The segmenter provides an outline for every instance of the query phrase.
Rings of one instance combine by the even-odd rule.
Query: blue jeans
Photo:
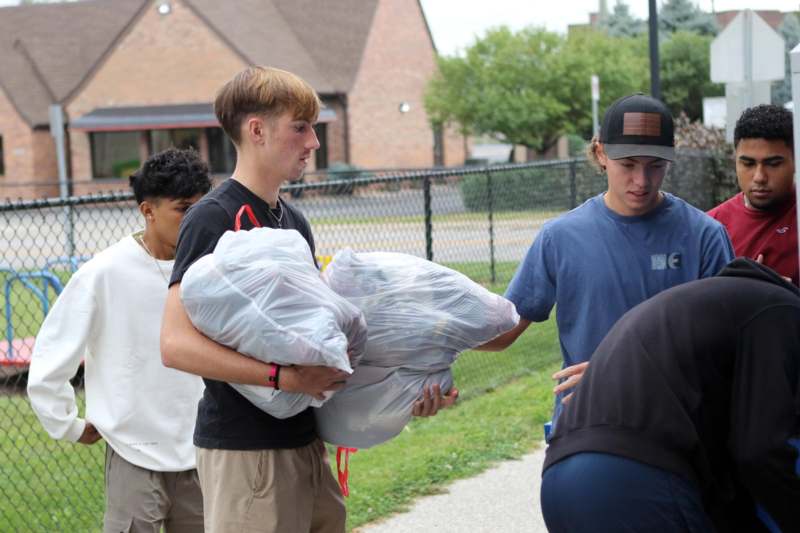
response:
[[[714,529],[703,507],[699,490],[690,482],[670,472],[622,457],[603,453],[586,452],[573,455],[551,466],[544,472],[541,491],[541,505],[547,527],[551,533],[616,533],[627,532],[690,533],[710,532]]]

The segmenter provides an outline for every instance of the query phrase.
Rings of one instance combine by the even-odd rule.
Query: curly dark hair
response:
[[[738,146],[740,139],[752,139],[783,140],[789,148],[793,148],[793,113],[781,106],[766,104],[747,108],[736,122],[734,133],[734,147]]]
[[[170,148],[149,157],[137,171],[128,178],[138,204],[146,199],[163,198],[179,199],[190,198],[198,194],[205,194],[211,189],[211,183],[208,166],[194,149],[183,150]]]

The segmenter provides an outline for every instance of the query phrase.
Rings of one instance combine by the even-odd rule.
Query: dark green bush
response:
[[[354,185],[351,183],[353,179],[361,177],[368,177],[370,174],[357,166],[341,162],[333,162],[325,171],[325,182],[333,182],[330,187],[326,187],[323,192],[336,195],[349,195],[353,193]]]
[[[494,211],[518,211],[536,209],[566,209],[571,207],[570,171],[568,167],[548,167],[519,170],[492,172],[491,180],[492,188],[492,203]],[[461,192],[465,207],[471,211],[486,211],[489,207],[489,188],[486,174],[471,174],[463,177],[461,184]]]

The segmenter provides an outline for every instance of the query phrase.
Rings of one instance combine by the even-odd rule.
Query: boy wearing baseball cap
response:
[[[555,387],[556,401],[555,421],[561,409],[561,399],[576,385],[600,341],[623,314],[639,303],[666,289],[692,280],[713,276],[733,258],[732,247],[723,226],[679,198],[659,190],[675,154],[672,116],[662,102],[646,95],[634,94],[615,101],[606,111],[599,136],[593,139],[587,151],[591,162],[607,175],[607,191],[591,198],[578,207],[544,225],[518,268],[505,296],[514,302],[521,317],[519,325],[481,348],[487,350],[501,350],[510,345],[531,323],[546,321],[557,302],[556,316],[563,359],[563,369],[553,377],[562,381]]]

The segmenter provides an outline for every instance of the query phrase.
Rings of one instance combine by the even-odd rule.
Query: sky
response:
[[[542,26],[552,31],[565,32],[569,24],[589,23],[589,12],[598,10],[599,0],[421,0],[438,52],[443,55],[451,55],[468,46],[489,28],[501,25],[516,29],[531,25]],[[694,0],[695,4],[705,11],[711,11],[712,7],[717,11],[750,8],[795,11],[800,9],[800,0]],[[648,0],[626,0],[633,15],[643,19],[648,17]],[[608,9],[612,10],[617,0],[607,0]],[[658,0],[656,4],[661,5],[662,0]]]
[[[599,0],[421,0],[439,54],[451,55],[468,46],[489,28],[501,25],[516,29],[531,25],[542,26],[552,31],[565,32],[569,24],[588,23],[589,13],[598,9]],[[718,11],[751,8],[791,11],[800,10],[800,0],[694,0],[695,4],[709,13],[713,8]],[[648,0],[626,0],[634,16],[645,19],[648,15]],[[17,4],[17,0],[0,0],[0,6]],[[617,0],[606,0],[610,11]],[[659,7],[663,0],[656,0]]]

